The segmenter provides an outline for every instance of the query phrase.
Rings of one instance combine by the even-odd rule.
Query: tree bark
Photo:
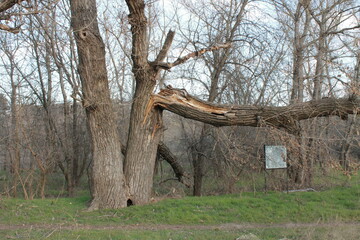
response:
[[[125,163],[124,170],[127,184],[129,191],[128,201],[135,205],[148,203],[150,199],[152,191],[153,177],[157,152],[158,144],[160,140],[162,124],[162,114],[160,109],[153,109],[150,113],[146,114],[146,107],[156,82],[153,80],[146,80],[148,81],[141,82],[137,81],[134,99],[131,112],[128,142],[125,158]],[[144,78],[148,79],[152,78]]]
[[[184,169],[177,160],[177,159],[166,145],[162,142],[160,142],[158,147],[158,151],[159,153],[161,158],[162,158],[169,163],[173,170],[179,182],[183,183],[186,187],[190,187],[189,178],[188,174],[186,173]]]
[[[340,116],[343,120],[347,118],[348,114],[353,114],[360,108],[360,99],[355,94],[348,98],[337,99],[335,98],[327,98],[300,103],[293,104],[279,107],[267,106],[235,105],[228,105],[212,104],[198,99],[190,95],[182,89],[171,89],[167,88],[162,90],[157,94],[152,95],[151,103],[153,107],[159,107],[167,110],[184,117],[203,122],[216,126],[229,126],[233,125],[242,126],[251,126],[255,127],[262,126],[266,126],[279,128],[283,128],[292,133],[299,132],[298,121],[315,117],[332,116]]]
[[[304,94],[304,62],[305,58],[304,54],[306,49],[305,40],[309,30],[310,18],[309,12],[305,11],[305,18],[302,31],[300,29],[302,25],[301,23],[303,11],[304,6],[302,1],[298,1],[296,10],[293,17],[294,19],[294,29],[293,52],[293,83],[291,95],[291,103],[303,102]]]
[[[95,0],[70,0],[72,19],[71,23],[74,33],[78,51],[79,61],[78,69],[81,79],[83,95],[83,104],[85,108],[91,136],[92,168],[92,181],[94,185],[92,187],[92,201],[89,210],[103,208],[120,208],[126,206],[126,200],[123,171],[123,157],[121,153],[120,141],[117,130],[114,113],[110,97],[105,60],[105,47],[98,28],[96,2]]]
[[[212,131],[211,126],[207,124],[203,124],[200,137],[198,144],[199,145],[195,147],[196,151],[196,155],[195,153],[193,159],[194,174],[194,178],[193,195],[196,196],[201,196],[202,194],[203,178],[205,175],[204,169],[206,160],[209,160],[209,158],[207,154],[206,155],[206,150],[209,143],[207,140],[212,133]]]
[[[20,162],[21,158],[20,153],[19,122],[19,114],[17,100],[17,87],[13,80],[14,79],[12,79],[11,104],[11,126],[9,146],[10,159],[11,165],[10,167],[11,173],[13,177],[12,195],[13,197],[17,197],[17,187],[19,183],[19,179],[21,178],[20,173]]]
[[[148,56],[147,19],[145,15],[145,3],[141,1],[127,0],[126,2],[129,9],[129,21],[131,25],[132,39],[132,49],[133,73],[135,77],[136,85],[131,112],[129,131],[125,160],[124,171],[127,185],[129,190],[128,199],[128,203],[137,205],[148,203],[151,197],[154,171],[158,145],[160,140],[162,125],[162,113],[160,109],[151,109],[151,111],[147,111],[147,107],[156,84],[160,68],[150,64],[148,61]],[[169,33],[162,50],[156,58],[156,62],[161,61],[165,58],[172,41],[173,32]]]
[[[175,156],[164,142],[160,141],[158,145],[157,153],[159,154],[161,158],[167,162],[172,168],[179,182],[183,183],[185,186],[189,188],[191,186],[190,182],[190,178],[188,174],[187,174],[182,166],[178,161],[177,157]],[[122,145],[121,148],[123,155],[126,155],[126,146]]]

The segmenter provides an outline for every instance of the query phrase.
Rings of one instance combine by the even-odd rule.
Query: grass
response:
[[[270,192],[266,194],[261,192],[202,197],[187,197],[180,199],[167,199],[151,204],[143,206],[134,206],[124,209],[87,212],[86,207],[89,200],[88,195],[74,198],[59,198],[26,200],[0,197],[0,224],[24,226],[0,230],[0,239],[156,239],[216,239],[277,239],[310,239],[314,240],[337,239],[351,240],[360,239],[360,231],[359,226],[350,223],[360,223],[360,185],[358,179],[351,179],[351,183],[325,191],[313,192],[296,192],[292,193]],[[223,224],[244,224],[243,228],[239,229],[233,228],[226,229],[214,227]],[[280,226],[284,223],[299,223],[291,228]],[[64,226],[77,226],[81,226],[76,229],[69,229]],[[175,227],[165,227],[169,225],[177,225]],[[303,225],[311,222],[311,226]],[[185,228],[190,225],[194,229]],[[89,229],[82,226],[86,225]]]
[[[360,184],[345,188],[337,188],[322,192],[299,192],[286,194],[277,192],[266,193],[246,193],[233,195],[200,197],[186,197],[182,199],[167,199],[156,203],[143,206],[133,206],[128,208],[116,210],[105,210],[90,212],[86,212],[86,204],[89,200],[89,197],[46,199],[26,200],[5,198],[0,201],[0,223],[15,224],[31,223],[44,224],[75,224],[107,225],[130,224],[179,224],[192,225],[196,224],[207,225],[229,223],[277,224],[290,222],[299,223],[318,222],[330,222],[334,220],[351,222],[360,221]]]
[[[180,240],[187,239],[206,240],[210,239],[215,240],[233,239],[252,240],[266,239],[267,240],[292,239],[307,240],[323,240],[327,239],[344,240],[356,240],[360,239],[360,230],[350,226],[335,226],[328,227],[305,227],[283,228],[269,228],[259,229],[237,230],[152,230],[89,230],[62,230],[58,228],[43,230],[30,229],[26,230],[22,230],[0,231],[0,239],[38,239],[61,240],[74,239],[85,240],[90,239],[94,240],[101,239],[112,239],[131,240],[135,239],[148,240],[161,240],[165,239]]]

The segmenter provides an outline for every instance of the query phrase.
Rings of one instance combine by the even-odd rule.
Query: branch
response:
[[[206,102],[189,95],[184,89],[178,89],[168,88],[161,90],[158,94],[152,95],[151,103],[153,108],[157,106],[187,118],[196,120],[216,126],[229,126],[231,125],[261,127],[269,126],[279,128],[284,128],[295,135],[299,130],[299,121],[302,120],[317,117],[334,115],[346,119],[348,114],[352,114],[360,110],[360,99],[355,95],[349,98],[345,99],[326,98],[319,100],[299,103],[281,107],[265,106],[235,105],[219,105]]]
[[[360,24],[352,27],[350,27],[341,29],[337,31],[326,32],[327,35],[332,35],[342,33],[342,34],[346,31],[348,31],[360,28]]]
[[[177,160],[176,156],[172,153],[168,147],[162,142],[160,142],[158,146],[158,153],[159,153],[161,158],[162,158],[169,163],[173,170],[179,182],[183,183],[188,188],[192,185],[189,183],[190,179],[189,175],[186,173],[184,169]],[[121,145],[121,151],[124,156],[126,153],[126,147],[125,145]]]
[[[220,44],[216,45],[206,48],[201,49],[197,51],[192,52],[183,57],[179,57],[175,62],[171,63],[160,62],[154,63],[157,66],[163,69],[167,70],[171,69],[171,68],[184,63],[191,58],[198,57],[209,51],[214,51],[223,48],[229,48],[231,47],[231,43],[223,43],[225,44]]]
[[[2,30],[12,33],[16,34],[20,32],[21,28],[21,26],[15,27],[11,27],[7,25],[3,24],[0,24],[0,30]]]
[[[160,156],[170,164],[179,182],[183,183],[186,187],[190,188],[191,184],[189,183],[189,179],[190,179],[188,175],[183,168],[178,162],[176,157],[170,150],[163,142],[160,142],[158,146],[158,150],[160,154]]]
[[[143,0],[125,0],[128,7],[129,11],[128,19],[131,26],[132,38],[132,50],[133,70],[135,74],[139,74],[143,71],[138,71],[143,69],[148,63],[147,61],[148,53],[147,18],[145,12],[145,4]]]
[[[29,11],[29,9],[34,8],[31,6],[25,6],[20,4],[26,0],[0,0],[0,20],[9,20],[13,17],[18,17],[40,13],[40,11],[32,11],[34,12]],[[13,27],[11,27],[5,24],[0,24],[0,30],[3,30],[12,33],[16,34],[20,32],[21,28],[21,26]],[[8,13],[5,12],[18,4],[21,8],[28,10],[28,12]]]
[[[155,63],[163,61],[167,55],[167,54],[169,50],[175,35],[175,32],[171,30],[170,29],[167,35],[164,43],[161,50],[158,55],[155,61]]]
[[[5,11],[13,7],[14,5],[19,4],[24,1],[26,0],[3,0],[1,1],[0,2],[0,13]]]

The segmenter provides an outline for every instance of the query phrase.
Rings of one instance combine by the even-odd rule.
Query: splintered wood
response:
[[[221,115],[225,115],[230,109],[222,107],[218,107],[212,104],[203,102],[189,95],[185,89],[178,89],[172,88],[169,85],[166,89],[162,89],[157,95],[152,96],[155,105],[160,106],[166,109],[166,105],[178,104],[182,105],[201,111],[212,114]]]
[[[359,98],[345,98],[341,99],[329,98],[277,107],[271,106],[232,105],[226,105],[214,104],[206,102],[189,95],[185,89],[177,89],[169,86],[165,89],[163,89],[157,94],[153,94],[148,104],[144,121],[144,123],[151,110],[156,107],[162,108],[184,117],[217,126],[228,126],[232,125],[245,126],[264,127],[269,126],[284,129],[291,133],[296,134],[298,131],[299,121],[310,118],[326,116],[338,116],[342,118],[348,115],[358,111],[360,103]]]

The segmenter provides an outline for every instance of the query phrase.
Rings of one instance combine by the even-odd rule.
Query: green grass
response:
[[[134,206],[124,209],[87,212],[86,207],[90,197],[42,199],[28,200],[6,198],[0,199],[0,224],[25,225],[25,228],[18,228],[0,230],[0,239],[129,239],[173,239],[194,239],[198,240],[213,239],[253,239],[268,239],[273,240],[286,239],[313,240],[338,239],[351,240],[360,239],[360,231],[359,226],[345,223],[360,222],[360,185],[354,185],[350,187],[341,187],[321,192],[303,192],[289,193],[271,192],[267,194],[263,193],[245,193],[233,195],[201,197],[187,197],[180,199],[167,199],[156,203],[143,206]],[[227,229],[217,228],[205,229],[200,226],[219,226],[227,223],[244,224],[244,228],[238,229]],[[300,223],[301,225],[288,228],[280,227],[281,223]],[[60,228],[64,226],[75,226],[79,223],[80,228],[71,230]],[[301,223],[315,223],[315,226],[304,227]],[[182,228],[181,225],[194,227],[194,229]],[[91,229],[81,228],[82,224],[87,226]],[[172,224],[178,226],[172,228],[167,224]],[[38,227],[29,227],[38,223]],[[153,226],[154,230],[149,230],[149,226]],[[332,225],[323,225],[323,223],[331,223]],[[107,228],[112,226],[118,228]],[[166,226],[162,228],[156,226]]]
[[[246,223],[267,224],[293,222],[297,223],[318,222],[330,222],[334,220],[341,221],[360,221],[360,184],[345,188],[337,188],[322,192],[299,192],[286,194],[277,192],[266,193],[246,193],[233,195],[200,197],[186,197],[182,199],[167,199],[156,203],[143,206],[133,206],[128,208],[116,210],[106,210],[87,212],[86,207],[89,197],[26,200],[5,198],[0,200],[0,223],[15,224],[31,223],[62,224],[81,224],[104,225],[135,224],[195,224],[207,225],[227,223]]]
[[[292,239],[307,240],[326,240],[330,239],[341,240],[356,240],[360,239],[360,230],[352,226],[335,226],[328,227],[304,227],[282,228],[245,229],[243,230],[221,230],[217,229],[213,230],[132,230],[63,230],[56,228],[45,230],[38,230],[32,229],[16,231],[14,230],[0,231],[0,239],[30,239],[39,240],[43,239],[54,240],[65,240],[70,239],[89,240],[113,239],[130,240],[138,239],[145,240],[170,240],[168,239],[177,240],[190,239],[199,240],[213,240],[236,239],[256,240],[260,239],[267,240]]]

